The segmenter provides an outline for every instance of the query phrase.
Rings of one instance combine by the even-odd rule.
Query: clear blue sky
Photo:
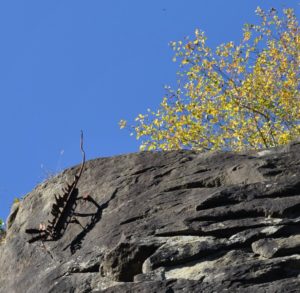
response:
[[[274,8],[294,7],[299,18],[300,10],[299,1],[295,0],[286,1],[230,0],[103,0],[55,0],[47,1],[35,0],[12,1],[0,1],[0,97],[1,101],[0,114],[1,141],[0,194],[0,218],[6,218],[14,198],[24,196],[46,177],[47,172],[57,172],[80,162],[79,140],[80,128],[84,130],[86,151],[88,159],[138,151],[138,142],[125,131],[119,130],[118,121],[123,118],[131,121],[140,113],[145,113],[147,108],[156,109],[164,93],[163,86],[175,84],[177,65],[171,61],[173,54],[168,45],[169,41],[181,40],[187,35],[192,35],[196,27],[204,30],[209,39],[209,44],[214,47],[220,43],[241,38],[241,25],[246,22],[253,23],[257,21],[254,11],[258,5],[264,8]]]

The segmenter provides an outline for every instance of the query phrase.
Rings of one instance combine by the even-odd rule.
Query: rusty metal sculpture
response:
[[[69,223],[72,222],[77,204],[76,202],[77,200],[75,192],[78,182],[82,174],[84,168],[85,162],[85,153],[83,147],[83,133],[81,130],[80,148],[82,155],[82,161],[81,166],[78,172],[74,177],[72,183],[63,188],[63,195],[54,195],[55,199],[55,203],[52,205],[51,214],[53,216],[52,220],[48,220],[48,225],[41,223],[38,229],[26,229],[25,232],[29,234],[39,234],[29,240],[28,239],[29,244],[38,240],[45,241],[54,241],[60,239],[63,235]],[[82,199],[87,200],[89,197],[82,197]]]

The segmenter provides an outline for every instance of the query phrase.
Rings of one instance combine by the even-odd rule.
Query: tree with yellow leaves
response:
[[[243,29],[243,38],[239,44],[231,42],[221,45],[214,50],[210,49],[206,44],[206,38],[205,33],[197,29],[193,39],[188,38],[183,42],[170,42],[175,52],[174,61],[180,61],[179,84],[183,86],[175,90],[169,88],[157,111],[148,110],[147,114],[136,117],[136,125],[132,126],[137,138],[144,138],[140,150],[159,150],[192,149],[201,151],[212,150],[241,150],[266,148],[286,143],[300,134],[300,28],[293,10],[286,8],[281,16],[274,8],[267,12],[258,7],[256,12],[260,19],[260,25],[252,25],[246,24]],[[120,127],[125,128],[126,121],[120,120]]]

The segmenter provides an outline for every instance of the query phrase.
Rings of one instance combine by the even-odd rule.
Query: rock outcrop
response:
[[[74,200],[63,225],[64,229],[59,238],[54,240],[28,242],[32,237],[25,229],[38,229],[51,218],[51,209],[55,201],[54,194],[58,194],[77,172],[78,165],[39,185],[20,202],[15,204],[7,221],[7,233],[5,241],[0,244],[0,293],[75,292],[269,292],[300,292],[300,141],[295,141],[286,146],[258,152],[238,153],[223,152],[199,153],[191,151],[145,152],[87,161],[84,171],[72,196]]]

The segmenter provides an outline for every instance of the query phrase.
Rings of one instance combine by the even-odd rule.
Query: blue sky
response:
[[[56,1],[27,0],[19,1],[0,1],[0,106],[1,154],[0,181],[0,218],[6,218],[14,198],[23,196],[46,178],[48,173],[57,173],[63,169],[79,163],[81,159],[79,145],[80,129],[84,131],[85,138],[84,142],[88,159],[138,151],[139,143],[125,131],[119,130],[118,121],[123,118],[132,121],[140,113],[145,113],[147,108],[156,109],[164,93],[164,85],[175,85],[177,66],[172,60],[173,52],[167,44],[171,41],[181,40],[187,35],[192,35],[196,27],[205,31],[210,45],[214,46],[230,40],[237,41],[241,36],[241,27],[245,22],[253,23],[257,21],[254,11],[258,5],[264,8],[278,8],[291,7],[295,9],[299,20],[300,10],[300,0],[281,1],[235,0],[147,0],[94,0],[84,1],[72,0]]]

